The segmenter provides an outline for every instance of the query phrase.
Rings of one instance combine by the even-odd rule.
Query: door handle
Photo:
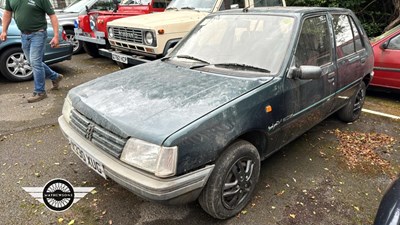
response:
[[[334,82],[336,75],[336,73],[334,72],[329,73],[327,76],[329,84],[330,83]]]
[[[363,65],[366,61],[366,57],[361,57],[360,61]]]

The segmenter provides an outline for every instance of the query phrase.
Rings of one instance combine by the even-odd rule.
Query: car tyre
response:
[[[127,64],[119,62],[116,61],[116,63],[119,67],[121,69],[125,69],[131,67],[132,65]]]
[[[3,76],[8,80],[18,82],[30,80],[32,79],[33,75],[32,69],[29,64],[25,57],[24,53],[20,47],[12,47],[5,50],[1,53],[0,58],[0,71]]]
[[[210,215],[218,219],[226,219],[237,215],[248,203],[250,201],[259,177],[260,165],[260,156],[255,146],[248,142],[240,139],[228,147],[217,160],[213,171],[205,187],[200,195],[198,200],[202,208]]]
[[[75,35],[74,30],[69,29],[65,29],[66,34],[67,38],[67,41],[71,42],[73,45],[73,54],[77,54],[81,52],[82,51],[82,47],[83,43],[82,41],[78,40],[75,39]]]
[[[87,42],[83,42],[83,47],[87,54],[88,54],[94,58],[96,58],[100,57],[99,50],[99,48],[97,44]]]
[[[363,82],[361,82],[356,93],[351,98],[349,102],[343,108],[339,110],[338,115],[339,119],[345,122],[352,122],[356,120],[360,117],[363,105],[365,100],[366,90],[366,84]]]

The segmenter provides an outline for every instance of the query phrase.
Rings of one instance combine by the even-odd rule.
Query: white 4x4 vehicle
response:
[[[277,6],[286,6],[285,0],[173,0],[168,6],[165,12],[118,19],[108,23],[108,39],[112,49],[100,49],[100,55],[113,59],[122,68],[132,65],[136,65],[160,58],[166,55],[168,50],[176,45],[196,24],[210,13],[228,9],[256,7]]]

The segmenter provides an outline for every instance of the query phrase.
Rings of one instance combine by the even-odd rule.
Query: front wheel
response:
[[[96,58],[100,57],[99,50],[99,46],[96,44],[88,42],[83,42],[83,47],[86,52],[87,53],[94,58]]]
[[[256,148],[250,143],[243,140],[239,140],[228,147],[217,160],[215,167],[208,181],[199,198],[199,203],[206,212],[212,216],[219,219],[226,219],[237,215],[248,203],[250,201],[259,177],[260,165],[260,157]]]
[[[363,105],[365,100],[366,90],[366,85],[362,80],[361,82],[356,93],[351,98],[349,102],[343,108],[338,111],[338,118],[345,122],[352,122],[356,120],[360,117]]]
[[[24,55],[23,50],[19,47],[12,47],[2,52],[0,56],[0,71],[3,76],[10,81],[14,81],[18,82],[30,80],[32,79],[33,75],[32,69]]]

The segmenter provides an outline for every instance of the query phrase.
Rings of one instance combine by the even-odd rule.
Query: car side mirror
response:
[[[300,68],[295,67],[290,69],[288,77],[294,79],[300,79],[304,80],[315,79],[319,79],[322,75],[322,69],[318,66],[300,66]]]
[[[389,42],[390,41],[387,41],[383,43],[380,45],[380,47],[383,51],[384,50],[388,48]]]

